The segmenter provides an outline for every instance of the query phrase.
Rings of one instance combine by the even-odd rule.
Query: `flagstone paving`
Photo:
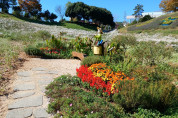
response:
[[[57,77],[61,75],[69,73],[70,74],[74,75],[74,74],[76,70],[75,69],[80,66],[80,61],[76,60],[76,61],[72,67],[67,68],[66,64],[68,64],[70,67],[72,63],[70,61],[72,60],[65,60],[67,61],[61,60],[63,64],[63,65],[58,64],[55,66],[58,66],[57,68],[53,68],[54,67],[55,63],[52,63],[53,66],[48,68],[49,65],[50,67],[50,63],[48,59],[47,61],[48,65],[44,66],[43,65],[39,66],[39,64],[33,65],[33,63],[31,68],[25,68],[25,70],[21,69],[21,70],[17,72],[15,82],[14,80],[13,87],[13,94],[9,96],[8,100],[9,100],[8,106],[8,110],[6,116],[6,118],[50,118],[54,117],[52,115],[47,113],[47,107],[49,103],[49,99],[45,95],[45,87],[49,84]],[[64,70],[62,69],[61,68],[64,68]],[[54,69],[53,71],[52,68]]]

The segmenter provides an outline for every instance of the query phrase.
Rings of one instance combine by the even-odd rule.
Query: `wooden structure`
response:
[[[76,57],[80,59],[81,60],[83,60],[85,56],[85,54],[74,51],[72,53],[72,57]]]

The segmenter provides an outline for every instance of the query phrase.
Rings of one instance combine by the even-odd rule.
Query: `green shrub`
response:
[[[89,67],[90,66],[93,64],[100,63],[102,63],[103,62],[102,57],[98,56],[87,56],[89,57],[85,57],[83,61],[82,59],[81,65],[85,65]]]
[[[123,35],[119,35],[117,36],[111,40],[111,42],[110,47],[114,47],[115,49],[115,53],[122,54],[125,56],[125,54],[128,48],[135,45],[137,43],[136,38],[130,35],[125,36]]]
[[[86,117],[99,118],[103,118],[112,117],[110,118],[118,117],[122,117],[126,116],[123,111],[122,108],[117,105],[113,105],[108,102],[106,102],[104,98],[99,97],[91,92],[87,91],[86,91],[82,88],[80,88],[80,82],[81,84],[80,78],[73,76],[75,77],[67,76],[62,76],[58,78],[53,82],[49,85],[48,84],[46,94],[50,99],[50,103],[48,106],[48,112],[53,114],[57,117],[62,117],[60,116],[67,117]]]
[[[26,54],[31,55],[32,55],[35,56],[33,55],[38,56],[42,56],[43,54],[43,52],[38,48],[34,46],[30,45],[29,46],[24,49],[26,50],[24,50]]]
[[[133,80],[135,81],[123,81],[117,86],[116,86],[119,91],[119,92],[114,94],[113,97],[114,102],[118,103],[119,104],[127,110],[131,111],[138,108],[139,107],[150,109],[156,109],[162,112],[167,111],[165,110],[171,107],[175,107],[177,104],[178,97],[177,95],[178,91],[176,87],[169,81],[161,80],[162,81],[150,82],[138,80]]]

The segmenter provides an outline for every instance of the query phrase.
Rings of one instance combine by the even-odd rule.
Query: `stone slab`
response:
[[[33,90],[37,87],[35,87],[35,83],[33,82],[27,82],[29,83],[18,84],[14,86],[14,91],[22,91],[29,90]]]
[[[40,86],[40,88],[41,92],[45,93],[46,89],[45,90],[46,86]]]
[[[17,74],[18,76],[27,77],[31,76],[33,74],[29,71],[24,71],[22,72],[18,72]]]
[[[20,98],[31,96],[35,94],[35,92],[33,91],[20,91],[15,93],[14,93],[12,97],[15,99]]]
[[[59,74],[59,72],[55,71],[48,71],[48,74]]]
[[[38,108],[33,111],[33,116],[36,118],[47,118],[51,116],[51,115],[47,113],[45,108]]]
[[[31,116],[33,111],[32,108],[29,108],[25,109],[19,109],[9,110],[6,116],[6,118],[23,118],[30,117]]]
[[[38,80],[38,84],[41,85],[46,85],[50,84],[53,80],[54,79],[40,79],[42,80]]]
[[[47,69],[40,67],[36,67],[31,69],[34,71],[45,71]]]
[[[23,78],[19,78],[18,81],[24,81],[25,82],[32,81],[34,79],[31,77],[21,77]]]
[[[23,108],[34,107],[41,106],[43,103],[43,96],[41,95],[34,95],[36,96],[32,96],[28,97],[15,100],[13,103],[8,106],[8,109],[14,109]]]

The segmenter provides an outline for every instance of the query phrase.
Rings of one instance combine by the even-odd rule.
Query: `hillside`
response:
[[[0,30],[7,30],[24,31],[34,31],[45,30],[55,35],[61,33],[59,32],[64,32],[68,34],[68,35],[72,35],[76,36],[81,35],[85,35],[89,36],[89,35],[93,34],[94,31],[95,33],[96,27],[95,25],[91,25],[85,24],[65,22],[66,23],[52,23],[40,21],[32,20],[33,19],[28,19],[21,17],[16,17],[12,15],[6,14],[4,14],[0,13],[0,23],[1,25]],[[93,33],[88,33],[91,32]]]
[[[178,12],[174,12],[176,13],[172,13],[160,16],[161,17],[155,18],[153,19],[148,21],[139,23],[134,25],[129,26],[127,29],[127,31],[137,31],[140,30],[138,31],[149,30],[166,29],[172,29],[174,31],[175,29],[176,34],[178,34],[177,30],[178,26],[178,18],[176,17],[178,17]],[[163,22],[163,20],[168,20],[168,18],[177,18],[177,19],[176,20],[170,20],[172,23],[170,25],[166,26],[162,26]]]

